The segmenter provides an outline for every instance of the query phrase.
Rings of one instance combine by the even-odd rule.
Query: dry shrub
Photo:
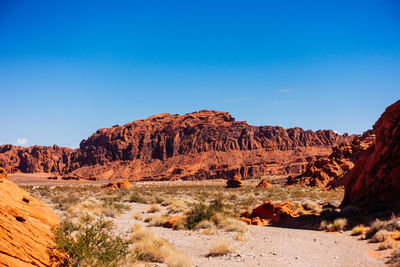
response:
[[[224,214],[221,213],[217,213],[211,217],[210,220],[212,222],[220,229],[222,229],[226,231],[237,232],[246,233],[244,232],[248,231],[247,225],[243,222],[233,218],[229,217]]]
[[[151,213],[160,212],[161,210],[161,209],[158,205],[154,204],[147,210],[147,213]]]
[[[382,229],[375,233],[370,240],[370,242],[374,243],[378,243],[383,242],[389,238],[390,237],[390,233],[386,230]]]
[[[242,242],[245,242],[246,241],[244,237],[243,233],[238,232],[235,236],[234,239],[234,240]]]
[[[326,221],[322,221],[320,225],[320,229],[323,230],[325,230],[329,232],[339,231],[343,231],[345,228],[347,224],[347,220],[343,218],[339,218],[339,219],[334,220],[333,224]]]
[[[132,229],[132,234],[130,240],[132,244],[132,251],[136,256],[137,259],[142,261],[149,262],[165,263],[168,266],[175,266],[180,267],[193,266],[192,261],[185,255],[179,252],[171,246],[171,244],[165,239],[159,237],[152,231],[148,229],[143,229],[139,226],[134,226]]]
[[[369,230],[367,231],[366,235],[366,239],[370,239],[371,238],[380,230],[386,229],[388,224],[388,222],[379,220],[380,219],[376,219],[371,225]]]
[[[179,213],[187,211],[188,207],[184,199],[169,199],[160,204],[163,206],[167,206],[168,213],[172,214],[177,213]]]
[[[206,256],[209,257],[217,257],[229,254],[234,252],[227,241],[223,240],[221,240],[215,245],[213,247],[210,251]]]
[[[143,214],[139,213],[135,213],[134,215],[133,213],[133,217],[132,215],[133,219],[138,220],[143,220],[144,218],[143,219]]]
[[[161,226],[167,221],[168,217],[164,215],[156,214],[154,215],[148,216],[144,221],[149,223],[149,226]]]
[[[386,240],[380,244],[378,248],[379,250],[383,250],[390,249],[394,247],[395,243],[393,240],[388,239]]]
[[[355,226],[351,231],[351,235],[354,236],[362,235],[364,231],[364,228],[361,226]]]
[[[393,264],[395,266],[400,266],[400,245],[398,245],[394,250],[388,263]]]
[[[307,200],[305,201],[301,204],[304,209],[307,210],[314,211],[319,213],[321,210],[321,208],[319,204],[315,202],[310,200]]]
[[[95,217],[103,215],[103,211],[102,202],[98,200],[93,197],[90,197],[85,200],[79,203],[68,208],[67,212],[68,212],[71,217],[79,217],[83,214],[86,214],[92,217]]]
[[[215,229],[216,227],[214,223],[208,220],[204,220],[200,222],[199,222],[194,229],[198,230],[199,229]]]

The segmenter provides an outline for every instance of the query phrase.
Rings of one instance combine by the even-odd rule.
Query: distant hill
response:
[[[99,130],[87,139],[82,141],[79,149],[62,148],[57,146],[48,147],[36,146],[26,148],[9,145],[0,146],[0,165],[10,172],[47,172],[76,178],[93,179],[126,178],[132,180],[208,179],[229,177],[235,174],[240,174],[245,178],[270,174],[297,174],[303,171],[308,163],[332,153],[332,147],[351,140],[351,136],[338,134],[331,130],[305,131],[300,128],[285,129],[277,126],[251,126],[243,121],[236,121],[229,113],[216,111],[204,110],[183,115],[163,113],[129,123],[123,126],[116,126]]]

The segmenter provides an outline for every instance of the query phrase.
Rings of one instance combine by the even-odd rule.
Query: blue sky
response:
[[[164,112],[182,114],[203,109],[210,109],[230,112],[237,120],[244,120],[253,125],[278,125],[286,128],[298,126],[308,130],[331,129],[339,132],[360,133],[370,128],[387,106],[400,98],[400,3],[396,1],[201,1],[34,1],[0,0],[0,64],[1,122],[0,143],[31,145],[57,145],[74,147],[98,129],[128,122]]]

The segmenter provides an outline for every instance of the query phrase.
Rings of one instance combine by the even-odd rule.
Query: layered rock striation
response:
[[[41,202],[29,195],[30,194],[7,179],[6,172],[3,172],[4,176],[0,180],[0,266],[49,266],[53,263],[49,252],[54,250],[54,236],[52,232],[52,228],[59,226],[59,219],[55,213]]]
[[[41,171],[89,179],[123,178],[133,180],[150,180],[232,178],[237,173],[244,178],[269,174],[283,174],[300,173],[308,163],[331,153],[331,147],[350,140],[350,136],[337,134],[331,130],[305,131],[299,128],[286,129],[275,126],[251,126],[242,121],[236,121],[229,113],[204,110],[183,115],[172,115],[165,113],[129,123],[123,126],[116,126],[99,130],[87,139],[82,141],[79,149],[75,150],[56,147],[37,147],[25,148],[0,146],[0,165],[5,167],[8,171],[36,172]]]
[[[355,205],[367,210],[378,203],[382,203],[396,212],[400,212],[400,199],[399,195],[400,189],[400,101],[398,101],[387,108],[373,127],[376,137],[376,141],[359,160],[351,171],[344,177],[345,195],[341,205],[343,206],[350,205]]]

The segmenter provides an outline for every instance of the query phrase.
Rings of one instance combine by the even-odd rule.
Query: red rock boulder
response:
[[[400,101],[398,101],[387,108],[373,127],[376,137],[376,141],[374,145],[369,148],[363,157],[359,160],[351,171],[344,177],[345,195],[343,200],[341,206],[354,205],[367,209],[377,203],[382,203],[396,212],[400,212],[400,198],[399,194],[400,190]]]
[[[272,188],[272,186],[268,180],[266,179],[262,179],[258,185],[257,184],[256,188],[264,188],[269,189],[267,188]]]
[[[287,201],[276,204],[272,204],[272,200],[270,200],[253,209],[251,213],[244,213],[238,218],[241,220],[249,224],[258,225],[267,225],[271,223],[276,223],[284,221],[287,221],[291,219],[299,216],[299,212],[302,208],[296,207],[294,203]]]
[[[238,188],[242,186],[242,184],[241,177],[239,175],[235,175],[232,179],[227,180],[226,187],[229,188]]]
[[[122,181],[108,183],[104,185],[100,186],[103,188],[112,189],[128,189],[132,188],[132,187],[131,183],[127,180],[120,180]]]

